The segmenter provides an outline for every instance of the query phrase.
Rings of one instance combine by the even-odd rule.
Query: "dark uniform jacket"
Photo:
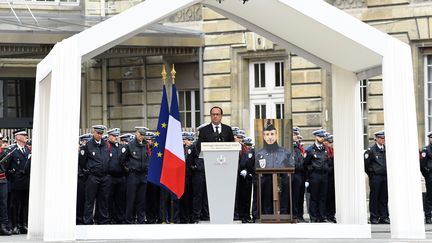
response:
[[[121,150],[122,146],[118,143],[112,143],[108,141],[108,150],[110,158],[109,163],[109,174],[113,176],[118,177],[124,176],[124,170],[120,163],[119,158],[120,160]]]
[[[293,158],[291,154],[286,148],[278,146],[277,150],[272,151],[268,151],[265,147],[257,152],[255,158],[256,167],[259,168],[279,168],[294,167],[294,162]]]
[[[421,172],[423,175],[425,177],[431,173],[432,171],[432,146],[430,143],[429,145],[423,148],[420,154],[420,168]]]
[[[386,165],[386,159],[385,146],[382,152],[379,147],[376,144],[366,150],[364,154],[364,157],[365,171],[369,176],[374,174],[379,175],[385,175],[387,174]]]
[[[7,162],[8,166],[8,176],[11,183],[11,188],[18,190],[24,190],[29,189],[30,177],[31,153],[30,149],[26,146],[24,147],[25,153],[21,152],[17,144],[14,144],[9,147],[8,152],[13,151]]]
[[[127,172],[147,173],[149,164],[148,144],[145,140],[140,144],[136,138],[123,147],[121,149],[120,163]]]
[[[109,161],[110,157],[109,156],[107,142],[102,140],[98,144],[93,137],[91,140],[81,147],[79,157],[79,163],[82,169],[89,172],[89,174],[97,176],[104,176],[108,174],[109,165]]]
[[[323,143],[322,147],[321,145],[321,149],[314,143],[306,149],[306,156],[304,160],[304,165],[307,171],[310,172],[314,171],[327,172],[329,171],[329,156],[328,152],[325,147]]]
[[[295,164],[295,173],[302,173],[305,171],[304,164],[304,158],[302,150],[300,147],[300,144],[296,143],[294,143],[293,150],[293,156]]]
[[[196,160],[197,156],[196,151],[196,147],[193,143],[191,146],[185,146],[184,144],[184,150],[186,165],[186,175],[187,177],[191,175],[192,171],[197,169]]]
[[[247,174],[246,178],[251,179],[255,173],[255,152],[253,148],[248,148],[244,145],[242,143],[242,149],[240,152],[239,164],[238,171],[246,170]]]

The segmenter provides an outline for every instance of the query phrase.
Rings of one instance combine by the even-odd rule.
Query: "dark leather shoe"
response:
[[[3,224],[1,224],[0,227],[0,235],[8,236],[12,235],[11,229],[10,231],[7,226]]]
[[[371,219],[370,222],[372,224],[378,224],[379,223],[378,219]]]
[[[379,222],[383,224],[390,224],[390,219],[388,218],[384,218],[386,219],[380,219],[380,221]]]
[[[20,234],[20,231],[18,227],[14,227],[12,231],[12,234]]]
[[[19,228],[20,234],[27,234],[28,230],[27,227],[24,226]]]
[[[336,223],[337,223],[336,218],[334,217],[330,217],[327,219],[329,222]]]
[[[426,218],[425,221],[426,224],[432,224],[432,219],[430,218]]]
[[[303,219],[305,218],[300,218],[300,216],[297,220],[298,223],[304,223],[307,222]]]

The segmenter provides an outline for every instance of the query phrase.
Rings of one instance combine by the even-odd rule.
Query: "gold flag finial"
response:
[[[174,66],[174,64],[172,65],[171,76],[173,84],[175,84],[175,78],[176,72]]]
[[[161,71],[162,79],[165,86],[166,83],[167,75],[165,67],[165,65],[163,65],[162,72]]]

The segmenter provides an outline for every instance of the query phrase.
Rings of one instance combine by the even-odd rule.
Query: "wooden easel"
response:
[[[259,223],[296,223],[296,221],[293,217],[292,213],[292,188],[291,177],[294,172],[294,167],[288,168],[256,168],[257,180],[257,204]],[[265,174],[272,174],[273,201],[273,214],[263,214],[261,206],[261,175]],[[288,174],[289,180],[288,178],[289,193],[288,191],[289,205],[289,210],[288,214],[280,214],[280,199],[278,196],[278,180],[277,178],[278,174]]]

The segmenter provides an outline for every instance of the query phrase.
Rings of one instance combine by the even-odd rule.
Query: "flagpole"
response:
[[[174,65],[173,63],[171,73],[172,83],[175,84],[175,78],[176,72],[174,66]]]
[[[163,65],[162,72],[161,73],[164,86],[165,84],[166,86],[167,73],[166,72],[165,65]]]

